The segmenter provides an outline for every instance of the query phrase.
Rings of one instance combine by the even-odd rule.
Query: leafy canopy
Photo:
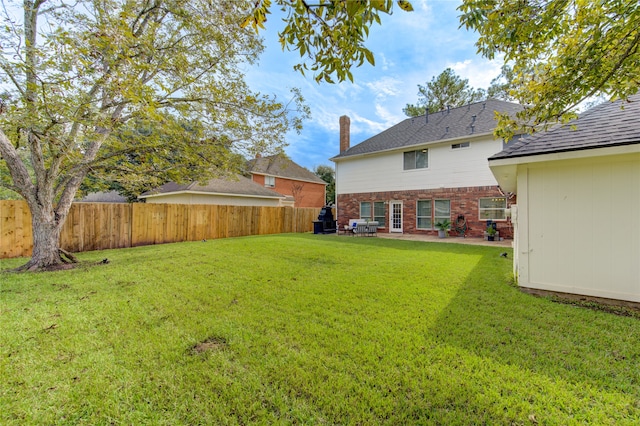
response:
[[[293,67],[304,75],[306,71],[312,71],[317,82],[353,81],[352,66],[361,66],[366,62],[375,66],[374,55],[364,44],[372,24],[381,24],[381,14],[391,14],[393,10],[393,0],[350,0],[346,1],[324,0],[316,0],[312,2],[305,0],[273,0],[280,8],[285,14],[285,27],[279,34],[282,49],[297,50],[304,61]],[[263,0],[257,0],[252,13],[243,20],[242,26],[251,26],[256,32],[263,28],[272,7],[272,0]],[[396,0],[399,9],[409,12],[414,8],[408,0]]]
[[[196,170],[202,178],[233,167],[235,154],[278,151],[285,145],[284,134],[291,129],[301,130],[301,120],[308,114],[297,91],[292,96],[297,112],[270,96],[252,92],[245,82],[242,67],[253,63],[264,47],[255,33],[239,28],[250,7],[248,2],[225,2],[162,0],[109,0],[105,2],[52,0],[27,1],[20,4],[25,17],[16,13],[17,7],[3,9],[5,25],[0,28],[0,39],[3,49],[0,59],[0,70],[4,82],[3,113],[0,118],[0,185],[18,193],[28,201],[71,200],[85,175],[108,172],[123,181],[149,179],[156,172],[172,172],[162,178],[192,179]]]
[[[452,69],[448,68],[439,75],[434,77],[431,81],[427,82],[425,86],[418,85],[418,102],[415,104],[407,104],[403,111],[408,116],[413,117],[423,115],[427,112],[432,113],[444,110],[449,106],[456,107],[481,100],[486,98],[486,92],[482,89],[475,89],[469,86],[468,79],[463,79],[456,74]]]
[[[480,33],[477,43],[479,53],[490,59],[503,56],[505,63],[511,65],[514,74],[509,95],[528,107],[518,115],[519,124],[504,116],[500,117],[499,136],[509,137],[515,129],[525,127],[529,132],[554,122],[565,122],[576,116],[574,112],[579,104],[593,96],[604,95],[614,99],[625,98],[638,92],[640,81],[637,70],[640,59],[640,3],[636,0],[613,0],[601,1],[567,0],[526,1],[518,0],[464,0],[460,8],[462,25]]]

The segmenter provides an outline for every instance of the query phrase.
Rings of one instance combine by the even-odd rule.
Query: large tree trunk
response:
[[[33,250],[31,259],[28,263],[18,268],[18,270],[47,270],[63,268],[70,263],[76,263],[75,257],[60,248],[59,243],[62,225],[65,222],[59,218],[52,205],[46,206],[36,204],[30,206],[32,217],[33,243]]]

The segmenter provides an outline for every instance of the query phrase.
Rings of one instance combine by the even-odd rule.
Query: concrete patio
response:
[[[385,238],[402,240],[445,243],[480,245],[512,248],[512,244],[513,240],[507,239],[500,241],[487,241],[482,238],[460,237],[452,236],[444,238],[440,238],[436,235],[421,235],[397,233],[382,233],[380,232],[376,234],[378,238]],[[340,234],[340,237],[351,238],[376,238],[374,237],[360,237],[349,234]]]

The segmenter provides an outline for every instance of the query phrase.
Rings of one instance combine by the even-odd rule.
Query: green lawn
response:
[[[511,260],[500,257],[501,248],[304,234],[251,237],[79,254],[81,261],[96,263],[107,256],[109,264],[51,273],[0,275],[0,424],[345,424],[637,424],[640,420],[640,320],[554,302],[524,294],[510,283]],[[19,265],[25,259],[1,260],[0,269]]]

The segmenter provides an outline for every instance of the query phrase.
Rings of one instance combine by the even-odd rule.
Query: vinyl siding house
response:
[[[633,96],[629,101],[606,102],[588,111],[568,125],[525,138],[490,158],[489,165],[503,190],[517,193],[518,202],[512,218],[515,226],[514,267],[519,286],[531,292],[554,292],[640,303],[640,96]]]
[[[487,163],[487,158],[503,150],[505,143],[492,135],[495,125],[494,110],[513,114],[523,108],[517,104],[492,99],[405,120],[379,134],[351,147],[349,131],[350,122],[347,116],[340,117],[340,154],[332,158],[336,166],[336,193],[338,226],[342,227],[355,217],[379,221],[379,232],[422,234],[437,234],[436,224],[446,218],[453,223],[452,234],[456,235],[455,226],[460,218],[460,234],[482,238],[488,218],[496,221],[500,237],[512,238],[512,228],[508,216],[508,207],[516,201],[514,196],[501,190]]]

